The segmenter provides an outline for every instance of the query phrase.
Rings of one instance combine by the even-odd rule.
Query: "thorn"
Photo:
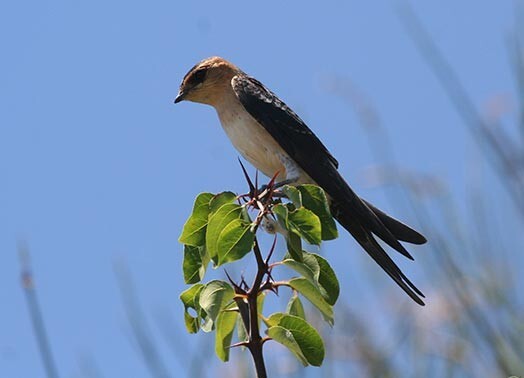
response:
[[[228,273],[226,269],[224,269],[224,271],[228,279],[232,285],[236,285],[236,284],[232,279]]]
[[[271,247],[268,255],[265,262],[265,263],[268,268],[268,264],[270,259],[271,258],[276,246],[277,236],[276,234],[274,237],[273,243]]]
[[[228,273],[227,270],[224,269],[224,271],[229,281],[233,286],[236,294],[241,294],[245,295],[246,293],[241,287],[234,282]]]
[[[257,199],[256,202],[259,209],[260,210],[263,212],[265,208],[261,201]]]
[[[274,281],[269,272],[265,283],[261,286],[261,291],[265,290],[269,290],[273,292],[274,294],[278,296],[278,286],[273,285],[271,281],[275,282]]]
[[[280,174],[280,170],[278,170],[273,176],[266,186],[266,190],[257,198],[263,198],[267,197],[266,200],[271,200],[274,190],[277,188],[276,179],[279,175]]]
[[[242,205],[241,200],[245,201],[243,202],[245,203],[249,203],[251,200],[251,196],[248,192],[248,194],[242,194],[237,196],[237,201],[238,201],[240,205]]]
[[[244,286],[244,290],[247,292],[249,289],[249,287],[243,276],[241,278],[241,283],[239,284]]]
[[[265,342],[272,340],[272,338],[267,336],[265,338],[264,336],[261,340],[261,342],[262,346]]]
[[[252,198],[256,192],[256,188],[253,184],[245,168],[245,167],[239,157],[238,160],[239,162],[245,177],[249,187],[249,194]]]
[[[266,185],[267,186],[263,186],[263,188],[261,188],[260,192],[257,192],[256,199],[258,201],[262,199],[267,196],[270,192],[270,188]]]
[[[267,185],[267,187],[272,187],[275,183],[276,178],[279,176],[280,172],[280,170],[277,170],[276,172]]]
[[[245,341],[241,341],[243,342],[238,342],[234,344],[230,345],[226,347],[228,349],[236,347],[238,347],[242,346],[247,347],[249,346],[249,342]]]
[[[271,283],[272,280],[274,283],[274,280],[271,273],[272,271],[272,269],[268,269],[267,274],[268,278],[267,276],[267,282]]]

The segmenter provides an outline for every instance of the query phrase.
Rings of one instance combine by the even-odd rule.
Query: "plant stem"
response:
[[[247,293],[247,312],[246,309],[246,301],[239,298],[236,301],[238,305],[242,321],[249,334],[249,338],[246,345],[250,352],[254,361],[257,378],[267,378],[267,374],[263,354],[263,345],[265,340],[260,335],[258,312],[258,296],[263,291],[262,282],[265,275],[268,274],[268,264],[263,257],[256,237],[255,235],[253,249],[257,264],[257,272],[253,283]],[[260,194],[251,200],[256,200],[259,212],[254,222],[254,226],[252,232],[255,234],[264,217],[268,214],[269,210],[266,203],[261,203]],[[243,166],[242,167],[248,180],[251,189],[253,186]],[[268,256],[268,261],[274,248],[274,245]],[[271,197],[275,194],[270,191]],[[265,192],[261,195],[264,196]]]
[[[264,261],[256,237],[253,250],[255,254],[258,270],[253,284],[247,295],[247,299],[249,310],[249,324],[244,324],[249,331],[248,349],[250,350],[255,365],[257,376],[259,378],[266,378],[267,376],[263,355],[263,341],[260,335],[258,316],[258,305],[257,301],[263,278],[267,271],[267,267]]]

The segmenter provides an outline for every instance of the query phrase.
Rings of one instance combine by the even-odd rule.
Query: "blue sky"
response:
[[[133,275],[138,293],[170,371],[185,369],[170,355],[154,324],[154,313],[169,311],[180,326],[180,336],[193,348],[201,336],[185,336],[178,294],[185,288],[181,274],[181,247],[176,240],[197,193],[204,191],[245,190],[235,151],[223,133],[213,109],[195,104],[172,104],[182,77],[193,64],[210,55],[222,55],[267,85],[299,113],[339,160],[342,172],[361,195],[389,211],[382,189],[367,188],[359,179],[364,168],[374,163],[365,135],[349,105],[325,89],[325,81],[331,77],[348,78],[365,93],[377,108],[395,146],[401,166],[420,172],[437,175],[447,182],[460,203],[464,199],[469,166],[479,155],[436,79],[414,47],[397,16],[395,2],[330,1],[320,2],[173,2],[101,1],[80,2],[54,1],[4,2],[0,7],[0,247],[0,297],[3,303],[0,327],[0,377],[41,377],[43,372],[19,282],[18,241],[29,244],[38,294],[61,376],[79,376],[79,361],[92,358],[106,377],[137,377],[148,376],[132,342],[114,272],[115,263],[125,261]],[[514,1],[464,2],[447,1],[436,3],[418,3],[413,7],[455,68],[479,108],[497,95],[514,96],[507,48],[508,38],[514,27]],[[403,301],[404,297],[346,235],[324,248],[338,271],[348,306],[379,303],[380,292],[372,291],[372,298],[355,295],[352,288],[365,287],[369,279],[379,283],[378,288]],[[401,264],[428,293],[431,286],[421,278],[421,265],[432,260],[421,255],[415,263]],[[486,191],[494,196],[502,193],[486,172]],[[511,207],[503,193],[500,206]],[[423,254],[424,248],[413,248],[413,255]],[[410,222],[409,214],[396,214]]]

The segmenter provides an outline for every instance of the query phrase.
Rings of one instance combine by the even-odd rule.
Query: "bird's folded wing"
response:
[[[288,106],[256,79],[243,75],[238,75],[232,78],[232,86],[235,93],[241,103],[250,115],[260,123],[285,151],[305,172],[335,200],[355,217],[372,232],[393,248],[408,258],[413,259],[388,228],[383,223],[380,218],[368,205],[357,196],[337,171],[338,162],[316,136],[298,116]]]

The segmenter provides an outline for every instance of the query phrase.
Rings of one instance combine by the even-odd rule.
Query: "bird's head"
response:
[[[185,76],[180,86],[178,94],[174,102],[177,103],[185,100],[195,102],[213,105],[219,100],[224,90],[230,83],[232,78],[236,75],[241,72],[236,66],[224,59],[219,57],[210,57],[200,62],[193,67],[189,71]]]

